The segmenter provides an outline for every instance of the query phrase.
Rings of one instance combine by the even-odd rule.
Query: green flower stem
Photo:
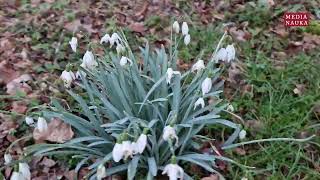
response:
[[[244,142],[234,144],[226,146],[222,146],[224,147],[220,148],[224,150],[234,148],[245,145],[249,144],[265,142],[282,141],[300,142],[306,142],[310,140],[317,135],[313,135],[307,138],[302,139],[288,138],[273,138],[265,139],[255,140]]]

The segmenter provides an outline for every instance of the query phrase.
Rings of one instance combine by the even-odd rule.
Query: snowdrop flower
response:
[[[109,34],[106,34],[101,38],[100,43],[100,44],[107,43],[111,40],[109,39],[111,38]]]
[[[205,107],[205,103],[203,98],[200,98],[195,102],[194,107],[194,111],[200,104],[202,109],[203,108]]]
[[[12,160],[12,156],[9,154],[4,154],[4,156],[5,164],[4,162],[5,165],[10,163]]]
[[[204,95],[210,92],[210,91],[212,87],[212,80],[211,79],[207,77],[204,81],[203,81],[201,86],[203,95]]]
[[[106,169],[104,165],[102,164],[100,164],[97,169],[97,179],[100,180],[105,177],[107,176],[106,171]]]
[[[185,34],[184,40],[184,44],[187,45],[190,43],[190,35],[188,33],[186,36]]]
[[[83,57],[83,62],[82,66],[85,68],[87,68],[91,70],[95,68],[95,67],[99,64],[95,61],[94,56],[92,52],[87,50]]]
[[[22,173],[18,172],[13,172],[11,176],[10,180],[25,180],[25,179]]]
[[[48,126],[46,120],[44,118],[40,117],[39,116],[37,123],[37,127],[36,127],[39,131],[40,132],[44,132],[48,130]]]
[[[235,49],[233,45],[229,45],[225,48],[222,48],[218,51],[216,56],[215,59],[217,63],[219,60],[224,61],[229,63],[231,61],[235,59]]]
[[[132,65],[132,60],[131,60],[128,58],[124,56],[122,56],[120,60],[120,65],[122,66],[126,66],[124,65],[128,64],[129,61],[130,65]]]
[[[115,162],[119,162],[122,158],[123,157],[122,144],[118,143],[117,142],[113,148],[112,154],[113,158],[113,159]]]
[[[141,134],[138,139],[135,143],[133,143],[135,147],[135,151],[138,153],[142,154],[147,144],[147,135],[145,134]]]
[[[180,30],[180,27],[178,22],[176,21],[175,20],[172,26],[174,32],[178,34]]]
[[[184,173],[184,171],[179,165],[175,164],[169,164],[167,165],[166,165],[162,173],[163,175],[166,174],[169,176],[169,180],[172,180],[183,179]]]
[[[235,59],[235,49],[233,45],[229,45],[226,47],[227,57],[227,62],[231,62],[230,61]]]
[[[182,34],[184,35],[188,35],[188,30],[189,32],[188,26],[186,22],[183,22],[182,25]]]
[[[219,60],[224,61],[228,60],[227,59],[227,52],[225,48],[221,48],[217,53],[215,59],[217,63]]]
[[[120,53],[125,51],[125,47],[122,45],[120,44],[122,43],[118,43],[116,49],[117,53],[120,54]]]
[[[178,143],[178,135],[177,137],[176,132],[174,128],[169,125],[170,126],[166,126],[163,131],[163,136],[162,136],[165,141],[168,141],[170,139],[175,139],[176,141],[176,146]]]
[[[239,139],[242,140],[246,137],[246,131],[245,130],[241,130],[239,133]]]
[[[25,118],[25,121],[27,125],[31,125],[34,124],[34,119],[32,117],[28,116]]]
[[[64,70],[61,75],[60,77],[64,82],[65,87],[69,88],[71,85],[72,81],[76,79],[76,78],[73,72],[71,71]]]
[[[198,72],[202,70],[203,69],[205,69],[204,61],[203,60],[199,60],[192,66],[191,71],[193,72],[198,71]]]
[[[76,37],[72,37],[70,41],[69,42],[70,45],[72,50],[75,52],[76,52],[77,46],[77,44],[78,42]]]
[[[233,112],[234,110],[234,108],[230,103],[227,107],[227,111]]]
[[[170,84],[172,78],[174,74],[176,75],[180,75],[182,74],[178,71],[173,71],[173,69],[172,68],[168,68],[166,74],[166,80],[167,84]]]
[[[19,163],[19,172],[22,174],[25,179],[30,180],[31,178],[31,174],[30,169],[27,163]]]
[[[120,40],[121,40],[119,35],[117,33],[113,33],[109,41],[111,46],[113,46],[115,42],[118,44]]]
[[[135,153],[135,148],[131,141],[123,141],[122,144],[122,148],[123,156],[124,160],[128,159],[129,157],[133,157],[133,156],[136,152]]]

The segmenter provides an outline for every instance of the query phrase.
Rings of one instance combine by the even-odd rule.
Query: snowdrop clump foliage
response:
[[[203,129],[208,126],[223,125],[231,129],[233,133],[226,135],[222,147],[230,145],[238,138],[240,130],[239,125],[220,117],[218,113],[227,107],[219,97],[223,83],[219,81],[219,69],[214,66],[215,61],[214,57],[206,63],[202,60],[197,61],[190,70],[183,72],[177,68],[178,41],[171,45],[167,53],[165,47],[151,51],[148,43],[140,48],[141,54],[133,54],[129,45],[123,33],[114,33],[102,36],[99,46],[106,47],[106,54],[97,59],[94,54],[94,48],[85,52],[79,70],[79,86],[86,94],[80,94],[71,88],[66,90],[76,101],[81,110],[72,111],[57,100],[53,100],[51,109],[42,112],[43,118],[39,118],[37,127],[41,132],[47,129],[47,121],[53,118],[58,118],[71,125],[76,135],[74,139],[62,144],[39,144],[28,147],[26,151],[26,155],[42,155],[69,154],[80,161],[75,169],[77,173],[82,167],[87,167],[90,171],[86,177],[93,179],[100,179],[115,174],[122,174],[126,172],[127,179],[153,179],[162,175],[168,176],[171,180],[191,178],[186,166],[190,163],[200,166],[205,170],[212,173],[218,173],[215,169],[215,160],[220,159],[233,162],[229,159],[212,153],[202,153],[200,149],[204,141],[209,140],[203,136]],[[178,22],[173,22],[172,30],[174,38],[180,37],[184,39],[182,46],[187,46],[190,42],[189,28],[186,22],[182,23],[181,30]],[[72,79],[68,76],[62,76],[66,79]],[[210,102],[211,97],[216,100]]]

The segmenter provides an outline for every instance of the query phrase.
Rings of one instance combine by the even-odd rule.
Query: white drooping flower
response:
[[[82,67],[86,68],[90,70],[94,69],[94,68],[99,64],[95,61],[94,56],[92,52],[87,50],[83,57]]]
[[[111,46],[115,45],[113,44],[115,43],[119,44],[121,39],[119,35],[117,33],[113,33],[109,41]]]
[[[227,61],[228,63],[235,59],[235,49],[233,45],[229,45],[226,47],[227,57]]]
[[[241,140],[245,139],[246,135],[247,134],[245,130],[241,130],[239,133],[239,139]]]
[[[215,58],[216,62],[221,61],[219,60],[223,61],[226,61],[227,59],[227,52],[225,48],[221,48],[217,53]]]
[[[228,45],[226,48],[222,48],[218,51],[216,56],[215,59],[217,63],[219,60],[224,61],[228,63],[235,59],[235,49],[233,45]]]
[[[25,180],[25,179],[22,173],[18,172],[13,172],[10,178],[10,180]]]
[[[189,44],[191,39],[190,40],[190,35],[188,33],[186,36],[185,34],[184,40],[184,44],[187,45]]]
[[[25,118],[25,121],[27,125],[31,125],[34,124],[34,119],[32,117],[28,116]]]
[[[125,51],[125,47],[120,43],[118,43],[116,47],[116,50],[118,54],[119,54]]]
[[[113,149],[112,154],[113,158],[115,162],[119,162],[122,159],[126,160],[127,159],[130,157],[132,157],[136,152],[136,148],[135,144],[134,144],[130,141],[124,141],[120,144],[121,143],[116,143]]]
[[[109,34],[106,34],[101,38],[100,43],[100,44],[107,43],[111,40],[109,39],[111,38]]]
[[[194,107],[194,111],[200,104],[202,109],[203,108],[205,107],[205,103],[203,98],[200,98],[195,102]]]
[[[189,30],[188,26],[186,22],[183,22],[182,25],[182,34],[184,35],[188,35],[189,31]]]
[[[191,71],[193,72],[197,71],[198,72],[202,70],[203,69],[205,69],[204,61],[203,60],[199,60],[192,66]]]
[[[167,84],[170,84],[171,80],[174,74],[175,75],[180,75],[182,74],[178,71],[173,71],[173,69],[172,68],[168,68],[166,74],[166,80]]]
[[[73,72],[71,71],[64,70],[61,75],[60,78],[63,80],[65,87],[69,88],[71,85],[72,81],[76,79],[76,78]]]
[[[175,164],[169,164],[167,165],[166,165],[162,173],[163,175],[166,174],[169,176],[169,180],[174,180],[183,179],[184,173],[184,171],[179,165]]]
[[[9,154],[4,154],[4,158],[5,162],[4,164],[9,164],[12,160],[12,156]]]
[[[130,141],[124,141],[123,140],[122,145],[123,159],[125,160],[129,158],[130,157],[132,158],[135,153],[136,153],[135,150],[134,144]]]
[[[36,127],[39,131],[40,132],[46,132],[48,129],[48,125],[46,121],[43,117],[39,117],[37,123],[37,127]]]
[[[19,163],[19,171],[23,176],[26,180],[30,180],[31,178],[31,174],[30,169],[27,163]]]
[[[209,78],[207,77],[202,83],[201,87],[202,89],[202,94],[204,95],[210,92],[210,91],[212,87],[212,82],[211,78]]]
[[[70,41],[69,42],[70,45],[72,50],[75,52],[76,52],[77,46],[77,44],[78,42],[76,37],[72,37]]]
[[[128,58],[124,56],[122,56],[120,60],[120,65],[123,66],[127,65],[129,62],[131,66],[132,64],[132,60],[131,60]]]
[[[178,22],[176,21],[175,20],[172,26],[174,32],[178,34],[180,30],[180,27]]]
[[[97,174],[97,179],[100,180],[105,177],[107,176],[106,171],[106,169],[104,165],[102,164],[100,164],[97,169],[97,173],[96,176]]]
[[[122,144],[118,143],[117,142],[113,148],[112,154],[113,158],[113,159],[115,162],[119,162],[122,158],[123,156],[122,148]]]
[[[141,134],[135,143],[133,143],[135,147],[135,151],[138,153],[142,154],[145,148],[146,148],[147,142],[147,135],[143,134]]]
[[[170,125],[168,126],[166,126],[163,131],[163,136],[162,136],[165,141],[168,141],[169,139],[173,140],[174,138],[176,141],[176,146],[178,143],[178,135],[177,137],[176,132],[173,126],[172,128]]]
[[[233,112],[234,110],[234,108],[230,103],[227,107],[227,111]]]

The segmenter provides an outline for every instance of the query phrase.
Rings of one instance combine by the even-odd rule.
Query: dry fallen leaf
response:
[[[244,30],[237,29],[237,27],[231,27],[229,30],[230,33],[233,38],[236,38],[234,39],[241,42],[245,42],[251,38],[251,34],[248,31]]]
[[[129,25],[129,30],[130,28],[133,32],[142,33],[145,31],[145,27],[144,27],[143,23],[133,23]]]
[[[32,80],[32,78],[31,76],[27,74],[24,74],[9,82],[6,86],[7,90],[6,92],[11,95],[17,94],[16,93],[17,91],[21,91],[26,93],[27,94],[31,92],[32,90],[32,88],[25,82]]]
[[[44,132],[39,132],[39,130],[38,129],[34,129],[33,134],[34,139],[39,141],[43,141],[46,140],[52,142],[64,143],[65,142],[69,140],[73,137],[74,133],[72,130],[71,126],[65,123],[59,119],[57,118],[53,118],[48,125],[48,131]]]
[[[293,90],[294,94],[296,94],[300,96],[301,95],[305,92],[306,86],[303,84],[296,84],[296,88]]]
[[[212,174],[208,177],[201,178],[201,180],[219,180],[219,176],[215,174]]]
[[[5,83],[5,84],[11,81],[17,77],[18,76],[18,72],[13,69],[9,67],[8,63],[6,61],[2,61],[1,63],[0,61],[0,83]]]
[[[23,101],[14,101],[12,104],[12,108],[11,110],[18,113],[23,114],[27,111],[28,108],[26,103]]]
[[[43,158],[43,159],[39,164],[49,168],[54,166],[56,163],[55,161],[46,157]]]

